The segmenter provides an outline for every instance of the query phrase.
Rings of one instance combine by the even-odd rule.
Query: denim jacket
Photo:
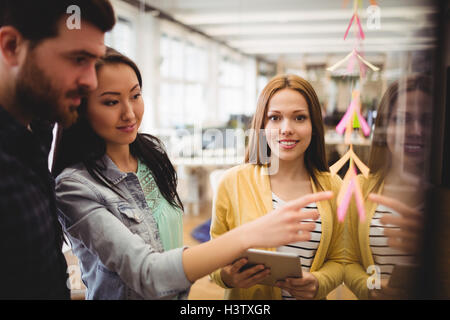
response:
[[[182,253],[185,248],[178,248],[164,252],[156,223],[148,206],[136,174],[121,172],[106,154],[98,163],[104,167],[103,173],[119,190],[126,200],[110,189],[94,180],[82,163],[65,169],[56,179],[56,191],[59,219],[71,243],[73,253],[78,257],[83,281],[87,288],[86,299],[186,299],[191,285],[186,277],[182,264]]]

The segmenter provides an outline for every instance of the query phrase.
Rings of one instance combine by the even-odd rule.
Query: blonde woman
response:
[[[315,91],[307,81],[295,75],[281,75],[272,79],[265,87],[260,95],[251,128],[252,132],[246,152],[246,163],[228,170],[220,182],[214,203],[211,230],[211,238],[216,238],[236,228],[265,215],[268,212],[292,199],[320,191],[331,190],[337,195],[341,182],[339,177],[332,178],[329,174],[325,154],[324,131],[320,105]],[[274,287],[257,284],[271,272],[259,264],[241,273],[240,269],[246,262],[246,258],[213,272],[212,277],[216,283],[226,289],[225,299],[321,299],[342,282],[343,270],[341,263],[343,259],[342,235],[343,227],[338,223],[335,215],[336,209],[334,201],[324,201],[310,204],[304,210],[311,213],[318,212],[320,218],[307,220],[312,231],[310,240],[265,249],[275,251],[285,251],[294,252],[301,257],[303,278],[297,279],[292,278],[281,281]]]

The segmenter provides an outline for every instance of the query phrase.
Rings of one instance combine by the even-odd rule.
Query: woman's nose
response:
[[[285,119],[287,120],[282,121],[281,126],[281,134],[284,135],[288,135],[292,134],[292,126],[289,120]]]
[[[134,119],[135,116],[133,106],[129,102],[125,102],[124,105],[124,107],[122,113],[122,120],[126,121],[129,120]]]
[[[410,133],[416,135],[420,136],[423,134],[424,128],[423,124],[422,123],[421,119],[416,118],[416,119],[413,120],[412,123],[408,129],[409,131],[410,129]]]

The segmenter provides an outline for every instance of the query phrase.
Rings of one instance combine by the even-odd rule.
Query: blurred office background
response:
[[[353,12],[353,1],[327,0],[314,1],[286,0],[273,1],[268,0],[112,0],[119,20],[113,31],[107,34],[106,43],[134,59],[142,70],[144,82],[143,94],[146,108],[141,131],[156,135],[163,140],[174,163],[180,167],[180,189],[186,177],[191,185],[198,183],[200,188],[189,188],[184,200],[190,202],[209,201],[208,190],[201,190],[208,178],[211,170],[243,163],[244,147],[226,131],[247,128],[255,109],[258,95],[270,78],[280,73],[294,73],[307,79],[315,88],[322,106],[326,131],[327,152],[330,163],[336,161],[345,149],[343,138],[335,133],[334,127],[347,108],[351,99],[351,87],[360,85],[363,114],[371,125],[376,114],[376,108],[386,87],[401,76],[414,72],[432,73],[436,42],[436,21],[437,9],[431,0],[415,0],[377,1],[379,8],[379,23],[369,23],[370,1],[359,1],[361,21],[366,37],[363,43],[364,57],[381,70],[373,73],[369,68],[364,83],[359,84],[359,69],[354,67],[354,73],[348,75],[345,66],[333,72],[325,70],[350,53],[356,43],[353,31],[345,41],[343,37]],[[356,135],[353,142],[363,161],[367,159],[371,139]]]
[[[407,74],[418,72],[436,76],[436,59],[443,59],[437,50],[439,17],[442,6],[438,1],[422,0],[377,0],[378,13],[369,0],[360,1],[359,13],[366,38],[362,44],[365,59],[381,69],[377,73],[368,69],[364,82],[360,83],[358,69],[347,75],[345,66],[332,72],[325,70],[347,55],[354,48],[356,39],[352,31],[345,41],[343,37],[353,13],[353,1],[339,0],[139,0],[112,0],[117,16],[117,23],[114,29],[106,35],[106,43],[135,60],[143,73],[143,95],[146,107],[141,131],[155,135],[163,140],[178,173],[180,194],[186,208],[185,227],[188,231],[185,240],[188,244],[196,242],[190,236],[192,231],[210,218],[213,188],[223,170],[243,162],[244,147],[234,135],[227,137],[226,132],[241,132],[247,128],[255,109],[258,95],[270,78],[280,73],[294,73],[307,79],[315,88],[322,106],[326,131],[327,152],[330,164],[337,160],[346,149],[342,137],[336,134],[335,127],[350,103],[352,86],[360,86],[363,114],[371,126],[376,116],[376,109],[383,93],[390,83]],[[202,288],[194,286],[190,298],[197,299],[221,298],[222,292],[216,291],[206,278],[201,280]],[[356,134],[353,138],[354,147],[362,160],[367,161],[371,138]],[[351,298],[350,294],[338,291],[333,298]],[[442,154],[443,143],[435,149]],[[443,123],[439,127],[443,136]],[[372,18],[378,14],[379,21]]]

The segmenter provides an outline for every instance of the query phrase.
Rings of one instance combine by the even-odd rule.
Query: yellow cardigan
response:
[[[369,290],[367,286],[367,280],[370,275],[366,272],[368,267],[375,264],[371,251],[369,238],[370,226],[377,204],[366,200],[365,203],[366,218],[364,222],[360,223],[358,214],[355,203],[352,201],[345,223],[345,247],[346,253],[345,255],[347,260],[344,271],[344,282],[353,292],[359,299],[368,299]],[[358,176],[362,191],[362,194],[366,197],[368,191],[373,189],[380,177],[377,175],[370,175],[367,180],[361,175]],[[378,188],[372,191],[374,193],[379,193],[383,190],[384,182],[382,182]]]
[[[272,195],[269,177],[267,173],[267,166],[262,166],[250,164],[245,164],[228,169],[221,180],[214,200],[211,229],[211,237],[215,238],[240,225],[260,217],[273,210],[272,203]],[[321,240],[310,270],[318,280],[319,286],[315,299],[324,299],[328,293],[343,282],[344,259],[343,233],[344,225],[337,222],[335,200],[330,201],[322,201],[317,204],[322,223],[322,231]],[[276,287],[261,285],[256,285],[248,289],[228,288],[221,279],[220,269],[212,273],[211,277],[217,284],[225,289],[225,299],[281,299],[281,290]],[[341,179],[337,176],[333,178],[328,172],[317,172],[317,179],[325,190],[332,190],[336,197],[341,185]],[[318,188],[311,179],[313,192],[319,192]],[[275,251],[277,248],[262,248],[268,250]]]

